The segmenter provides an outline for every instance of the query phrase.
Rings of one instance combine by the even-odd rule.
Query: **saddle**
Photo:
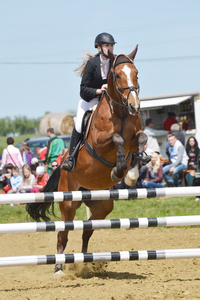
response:
[[[85,112],[82,123],[82,137],[81,139],[83,142],[84,138],[85,137],[86,137],[88,133],[90,126],[92,114],[95,112],[93,110],[89,110]]]
[[[75,156],[77,157],[79,150],[84,146],[84,142],[86,138],[89,131],[91,120],[92,114],[93,116],[94,111],[89,110],[87,111],[86,111],[83,117],[81,131],[81,135],[80,139],[73,152],[73,156],[75,157]]]

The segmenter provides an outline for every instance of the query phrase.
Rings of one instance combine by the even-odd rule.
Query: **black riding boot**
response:
[[[68,171],[72,171],[75,165],[76,161],[77,154],[78,148],[78,144],[81,138],[81,134],[76,131],[75,126],[74,129],[73,129],[70,143],[69,154],[67,158],[64,161],[61,166],[62,169]]]

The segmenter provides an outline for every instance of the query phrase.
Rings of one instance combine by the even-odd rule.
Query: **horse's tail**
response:
[[[40,219],[44,220],[45,222],[50,221],[50,218],[46,214],[55,216],[54,209],[54,202],[43,202],[41,203],[36,203],[26,204],[26,210],[32,219],[38,222],[40,221]],[[58,185],[60,177],[60,166],[58,166],[49,179],[47,183],[42,192],[53,192],[58,190]]]

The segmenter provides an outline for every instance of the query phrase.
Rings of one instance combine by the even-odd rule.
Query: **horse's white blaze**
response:
[[[125,64],[122,70],[126,75],[127,79],[127,82],[128,86],[133,86],[133,83],[130,76],[131,72],[131,69],[126,65]],[[135,100],[135,108],[138,108],[137,98],[136,93],[135,91],[131,91],[131,93],[133,96]]]

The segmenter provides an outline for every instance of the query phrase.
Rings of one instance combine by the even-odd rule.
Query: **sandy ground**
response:
[[[106,299],[110,300],[139,299],[200,299],[200,259],[190,258],[188,259],[175,259],[148,261],[117,262],[78,264],[65,265],[65,276],[61,279],[54,279],[53,273],[54,265],[48,265],[40,266],[6,267],[0,268],[0,300],[21,299],[40,299],[44,300],[59,299]],[[88,252],[118,251],[190,248],[196,248],[200,247],[199,228],[195,227],[191,228],[180,227],[178,228],[141,228],[128,230],[120,229],[96,230],[91,239]],[[0,256],[37,255],[55,254],[57,234],[56,232],[43,233],[0,234]],[[81,246],[81,231],[70,232],[68,247],[65,253],[80,252]]]

